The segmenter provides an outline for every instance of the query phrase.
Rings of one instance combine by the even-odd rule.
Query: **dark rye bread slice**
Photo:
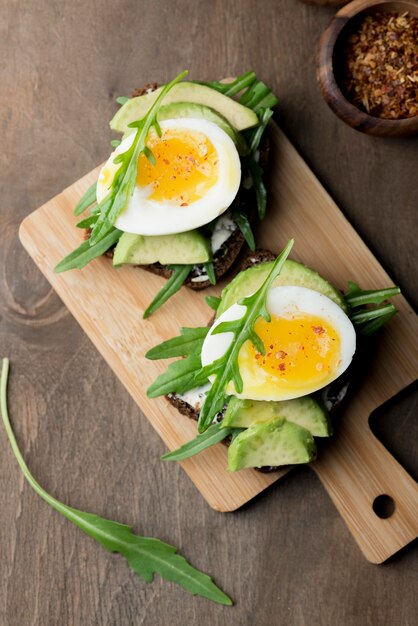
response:
[[[322,403],[328,411],[329,415],[333,417],[337,414],[348,393],[353,391],[354,383],[361,379],[364,372],[367,367],[367,354],[370,358],[369,345],[360,344],[352,363],[346,371],[335,381],[316,394],[316,399]],[[239,266],[239,271],[245,270],[255,265],[267,262],[272,261],[276,258],[274,254],[268,250],[258,249],[256,251],[247,253],[241,260]],[[175,394],[172,393],[165,396],[168,401],[182,414],[196,421],[199,419],[199,410],[187,403]],[[269,466],[255,469],[262,472],[271,472],[280,468]],[[227,437],[222,443],[229,445],[231,439]],[[318,448],[321,442],[317,440]],[[213,324],[213,318],[209,324]],[[216,417],[220,418],[222,414],[220,414]]]

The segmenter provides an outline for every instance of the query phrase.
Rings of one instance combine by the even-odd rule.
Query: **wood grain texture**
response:
[[[142,314],[163,280],[137,268],[124,267],[115,272],[109,259],[101,258],[82,270],[57,275],[52,271],[58,261],[83,241],[83,233],[74,229],[75,219],[72,209],[99,174],[96,169],[26,218],[20,228],[20,239],[38,266],[170,449],[175,449],[197,435],[196,425],[161,398],[149,400],[145,391],[167,364],[146,361],[145,354],[150,348],[176,335],[179,327],[205,326],[212,315],[201,295],[184,288],[168,304],[147,320],[142,320]],[[324,458],[313,465],[367,558],[376,564],[386,560],[418,536],[418,486],[374,438],[367,423],[371,413],[418,378],[418,319],[403,297],[397,297],[399,315],[380,338],[377,355],[370,370],[341,418],[342,425],[335,444],[326,448]],[[263,248],[278,252],[291,236],[297,242],[292,256],[313,267],[341,290],[351,278],[367,289],[391,285],[390,278],[372,255],[278,127],[272,123],[270,129],[271,153],[268,218],[258,227],[257,240]],[[221,444],[181,463],[209,505],[220,512],[233,511],[260,493],[287,471],[265,474],[250,470],[233,473],[226,472],[226,448]],[[379,520],[372,507],[375,496],[396,494],[396,513],[389,519]],[[218,295],[225,281],[210,291]]]
[[[179,626],[186,624],[320,626],[415,625],[418,606],[414,585],[418,572],[418,551],[412,546],[380,568],[367,563],[314,473],[304,467],[239,511],[225,516],[210,509],[180,467],[155,461],[166,447],[18,242],[17,231],[22,218],[108,157],[110,133],[105,126],[115,109],[114,97],[152,80],[165,81],[187,66],[192,76],[210,79],[254,68],[281,96],[276,117],[288,136],[411,303],[418,305],[416,286],[416,176],[417,142],[399,139],[376,139],[353,131],[334,116],[323,101],[316,84],[314,56],[317,39],[336,10],[306,6],[293,0],[156,1],[80,2],[3,0],[0,9],[0,49],[2,53],[0,103],[3,147],[0,154],[2,191],[0,262],[0,350],[12,358],[11,415],[27,461],[40,483],[65,502],[135,526],[136,530],[176,544],[193,564],[211,573],[236,602],[234,609],[214,606],[157,579],[151,586],[138,581],[120,558],[107,554],[40,501],[22,481],[2,431],[0,435],[0,623],[9,626],[72,624]],[[373,415],[373,430],[402,464],[417,476],[418,394],[411,390]]]

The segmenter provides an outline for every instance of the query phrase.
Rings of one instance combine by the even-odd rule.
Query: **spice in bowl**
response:
[[[346,40],[343,57],[342,87],[346,96],[352,103],[372,116],[387,119],[403,119],[418,116],[418,18],[405,13],[377,12],[363,17],[356,30],[350,34]]]

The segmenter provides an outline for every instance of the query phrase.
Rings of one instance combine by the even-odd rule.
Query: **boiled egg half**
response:
[[[256,322],[254,328],[264,344],[265,354],[261,354],[250,341],[246,341],[241,348],[238,357],[238,364],[243,383],[242,392],[238,394],[232,381],[226,388],[227,393],[245,399],[274,401],[287,400],[310,394],[329,384],[344,372],[352,360],[356,347],[356,334],[352,322],[338,305],[323,294],[307,288],[292,286],[279,286],[269,290],[266,305],[271,318],[269,323],[261,316]],[[239,319],[245,314],[245,305],[234,304],[221,315],[212,327],[205,339],[202,350],[202,366],[208,365],[225,354],[234,339],[233,332],[214,334],[214,329],[222,322]]]
[[[231,138],[216,124],[205,119],[179,118],[160,122],[162,137],[152,130],[147,139],[147,145],[155,157],[154,165],[143,153],[138,158],[136,184],[127,205],[115,222],[116,227],[126,232],[144,235],[158,235],[173,234],[194,229],[208,223],[221,214],[230,206],[239,189],[241,177],[241,165],[237,150]],[[114,163],[115,157],[131,148],[135,134],[129,134],[112,154],[100,172],[97,187],[97,202],[102,201],[108,193],[116,172],[120,165]]]

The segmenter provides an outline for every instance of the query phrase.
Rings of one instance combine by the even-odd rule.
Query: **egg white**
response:
[[[318,385],[307,380],[303,388],[288,389],[281,387],[279,380],[261,368],[257,369],[256,377],[250,376],[245,367],[240,366],[240,372],[243,382],[243,391],[238,395],[232,382],[227,385],[226,393],[245,399],[275,401],[280,400],[288,400],[310,394],[322,388],[340,376],[347,368],[351,362],[356,348],[356,334],[353,324],[341,308],[334,302],[326,296],[308,288],[292,286],[280,286],[270,289],[266,302],[267,309],[271,316],[289,318],[299,313],[304,313],[321,318],[336,330],[340,340],[340,351],[338,364],[326,382]],[[212,326],[203,343],[201,355],[202,365],[205,366],[222,357],[230,346],[234,338],[233,333],[229,332],[217,334],[213,334],[214,329],[223,322],[236,320],[242,318],[246,309],[245,305],[234,304],[221,315]],[[215,381],[213,375],[210,382]]]
[[[151,186],[141,188],[136,185],[134,191],[125,208],[114,223],[117,228],[126,232],[144,235],[162,235],[180,233],[200,227],[208,223],[224,212],[232,203],[239,189],[241,178],[241,165],[239,156],[233,141],[222,129],[212,122],[203,119],[179,118],[160,122],[161,129],[188,130],[197,131],[205,135],[213,145],[218,158],[218,178],[203,197],[188,205],[180,207],[173,201],[159,201],[148,198],[152,191]],[[109,187],[120,164],[114,164],[115,157],[124,152],[132,145],[134,135],[131,134],[124,139],[111,155],[99,174],[97,186],[97,201],[101,202],[109,192]]]

